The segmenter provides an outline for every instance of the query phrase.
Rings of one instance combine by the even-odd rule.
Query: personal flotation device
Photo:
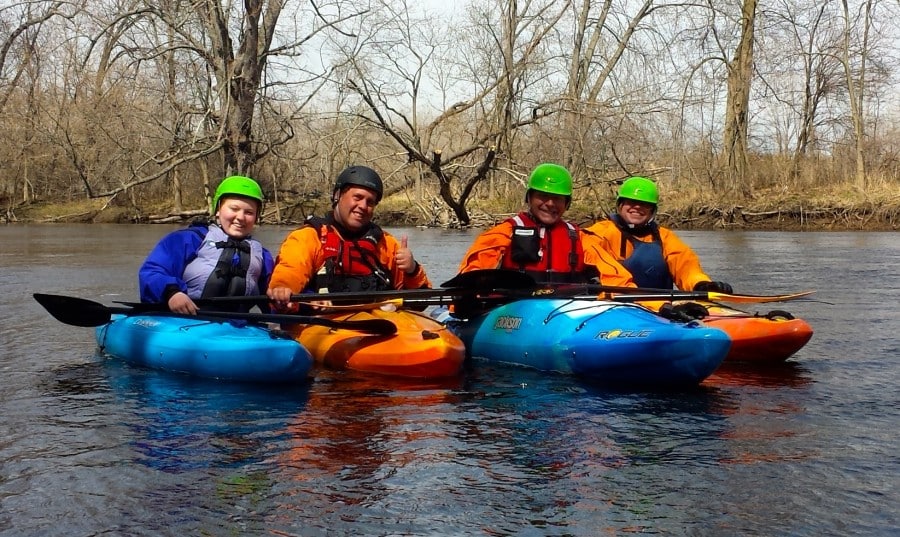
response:
[[[316,229],[324,252],[325,263],[312,280],[312,291],[317,292],[350,292],[386,290],[393,288],[389,269],[380,262],[378,254],[380,244],[384,236],[383,230],[375,224],[370,224],[363,233],[352,234],[334,221],[333,216],[323,217],[309,217],[305,224]]]
[[[674,280],[667,265],[662,241],[657,222],[650,222],[638,227],[630,228],[616,213],[610,217],[622,234],[619,257],[622,261],[622,265],[630,272],[636,285],[640,287],[671,289],[674,285]],[[627,242],[633,246],[631,256],[625,257]],[[651,241],[647,242],[638,239],[637,237],[645,237],[651,235]]]
[[[501,268],[521,271],[531,276],[539,283],[577,283],[587,281],[591,277],[584,262],[583,248],[580,240],[578,227],[571,223],[562,220],[549,227],[537,223],[533,217],[526,213],[521,213],[507,220],[513,227],[509,254],[502,257]]]
[[[193,298],[204,298],[224,296],[239,296],[259,294],[258,282],[264,268],[263,247],[258,241],[248,238],[237,240],[228,236],[221,227],[211,223],[205,230],[201,227],[194,226],[188,228],[202,236],[196,255],[186,266],[183,275],[188,290],[187,294]]]

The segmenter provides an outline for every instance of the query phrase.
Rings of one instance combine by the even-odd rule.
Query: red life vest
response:
[[[379,262],[378,247],[384,234],[382,229],[373,223],[362,236],[352,239],[344,239],[328,219],[311,217],[307,220],[307,224],[317,229],[326,259],[324,269],[314,276],[315,291],[325,288],[330,292],[363,291],[383,290],[393,288],[390,279],[390,271]]]
[[[505,269],[518,270],[530,275],[539,283],[579,283],[587,281],[592,276],[583,262],[584,254],[577,225],[561,220],[549,227],[539,224],[527,214],[523,212],[508,220],[513,226],[510,251],[503,256],[501,267]]]

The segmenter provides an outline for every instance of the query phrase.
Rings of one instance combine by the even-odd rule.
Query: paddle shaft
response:
[[[331,328],[352,330],[379,335],[389,335],[397,333],[397,325],[386,319],[336,320],[323,317],[280,314],[210,311],[202,310],[196,315],[185,315],[162,310],[162,306],[148,304],[146,308],[118,307],[110,307],[100,303],[81,298],[35,293],[34,298],[56,319],[66,324],[84,327],[100,326],[110,321],[113,314],[137,315],[157,315],[192,319],[224,321],[229,320],[241,320],[251,322],[266,322],[288,324],[304,324],[319,325]]]
[[[357,292],[311,293],[293,294],[290,301],[303,303],[318,302],[328,302],[332,304],[358,304],[362,302],[380,302],[393,299],[405,300],[439,298],[436,302],[418,302],[444,304],[455,299],[477,297],[482,294],[495,295],[505,295],[512,299],[531,297],[553,298],[606,293],[614,300],[628,301],[713,300],[740,303],[761,303],[793,300],[814,293],[810,291],[783,295],[749,295],[721,293],[712,291],[679,291],[671,289],[613,286],[570,283],[545,285],[536,283],[534,279],[520,271],[504,269],[481,269],[460,274],[442,284],[442,288],[432,289],[393,290]],[[266,295],[254,296],[220,297],[194,300],[199,305],[211,305],[229,303],[238,303],[264,305],[270,301]],[[632,294],[631,298],[623,297]]]

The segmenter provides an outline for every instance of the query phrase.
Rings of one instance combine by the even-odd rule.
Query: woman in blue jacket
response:
[[[223,180],[216,190],[212,206],[215,222],[194,222],[188,228],[175,231],[163,237],[150,253],[138,271],[141,302],[166,304],[170,311],[182,314],[196,314],[198,309],[193,299],[226,296],[264,295],[275,261],[270,252],[251,236],[262,210],[264,198],[259,184],[252,179],[242,176],[232,176]]]

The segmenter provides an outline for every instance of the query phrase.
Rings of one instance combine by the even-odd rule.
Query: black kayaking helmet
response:
[[[338,193],[348,186],[357,186],[369,189],[376,193],[376,202],[380,202],[383,194],[383,183],[380,177],[376,171],[366,166],[352,166],[347,168],[339,174],[334,185],[332,202],[337,203]]]

